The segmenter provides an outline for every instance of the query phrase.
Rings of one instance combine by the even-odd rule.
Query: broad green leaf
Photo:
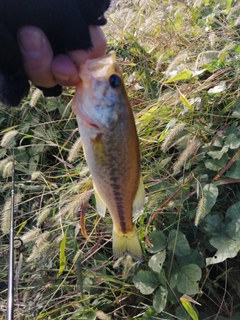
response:
[[[198,318],[197,314],[193,308],[191,304],[186,298],[182,297],[181,296],[180,300],[184,308],[193,320],[198,320]]]
[[[240,202],[238,202],[236,203],[229,208],[226,213],[226,217],[231,219],[232,221],[240,224],[240,213],[239,215],[240,209]],[[237,230],[236,230],[237,232],[239,231]]]
[[[201,278],[202,273],[200,267],[195,264],[188,264],[190,265],[186,265],[181,268],[180,269],[177,281],[177,287],[179,291],[180,292],[186,294],[191,295],[199,293],[199,286],[198,284]]]
[[[167,246],[166,237],[160,230],[156,230],[149,234],[149,241],[150,241],[152,245],[151,249],[149,246],[147,249],[150,253],[155,253],[159,251],[162,251]]]
[[[206,265],[215,264],[224,261],[228,258],[233,258],[237,255],[240,250],[240,214],[239,216],[240,208],[240,201],[230,207],[227,211],[226,216],[227,220],[231,219],[231,221],[224,227],[225,235],[218,235],[210,240],[210,244],[217,249],[218,249],[214,256],[206,259]]]
[[[168,293],[167,289],[162,286],[157,290],[157,291],[154,297],[153,302],[153,308],[154,308],[156,312],[160,313],[161,312],[165,309],[167,301],[167,297]]]
[[[168,283],[165,273],[164,269],[162,269],[158,275],[158,279],[159,283],[160,284],[166,287],[168,284]]]
[[[190,111],[194,111],[194,105],[191,105],[191,104],[185,96],[186,95],[183,95],[179,90],[179,97],[180,99],[183,103]]]
[[[176,75],[172,77],[165,81],[165,83],[171,83],[177,81],[183,80],[187,80],[191,78],[193,73],[190,69],[184,69],[182,70]]]
[[[226,218],[230,218],[231,220],[228,224],[225,230],[230,239],[231,238],[237,241],[239,241],[240,239],[240,213],[239,215],[240,209],[240,202],[237,202],[228,209],[226,214]]]
[[[225,146],[229,147],[231,149],[238,149],[240,146],[240,139],[239,135],[237,135],[233,133],[232,133],[228,135],[225,142]]]
[[[222,159],[216,160],[210,159],[206,159],[204,163],[205,163],[205,167],[210,170],[215,171],[220,171],[224,166],[225,168],[225,166],[229,160],[229,158],[228,154],[225,153],[221,158]]]
[[[155,290],[158,285],[158,280],[156,275],[149,271],[140,270],[136,276],[134,276],[133,281],[136,288],[139,289],[142,294],[150,294]]]
[[[171,288],[175,288],[177,284],[178,277],[180,268],[179,267],[178,265],[173,265],[172,270],[171,268],[170,282],[170,286]]]
[[[213,141],[212,142],[212,148],[213,146],[216,147],[220,148],[220,147],[222,148],[225,142],[225,138],[222,136],[220,136]]]
[[[177,261],[180,267],[186,265],[186,263],[189,264],[193,263],[198,265],[201,269],[202,268],[205,266],[205,262],[203,258],[202,254],[200,254],[197,250],[191,249],[191,251],[189,255],[182,257],[177,256]]]
[[[220,218],[218,214],[217,216],[216,214],[214,215],[209,215],[204,218],[204,222],[205,224],[204,228],[206,232],[210,235],[216,236],[222,233],[223,227],[224,229],[224,224],[222,223]]]
[[[216,202],[217,198],[219,193],[218,188],[215,184],[211,183],[213,184],[206,184],[203,188],[203,196],[206,200],[205,207],[205,215],[210,212],[212,208]]]
[[[47,101],[47,105],[46,103],[45,106],[48,111],[49,112],[55,110],[59,108],[59,104],[58,104],[56,99],[51,99]]]
[[[237,240],[230,238],[222,236],[220,237],[221,236],[210,239],[210,241],[211,245],[218,249],[214,256],[206,259],[206,265],[216,264],[224,261],[228,258],[234,258],[238,253],[240,249],[240,241],[239,239]]]
[[[229,178],[240,179],[240,156],[239,156],[236,161],[226,173],[225,176]]]
[[[210,244],[217,249],[216,254],[211,258],[207,258],[207,264],[212,264],[224,261],[228,258],[235,257],[238,252],[240,248],[240,214],[239,216],[240,208],[240,201],[229,208],[226,213],[226,219],[222,222],[219,215],[210,215],[205,218],[204,219],[205,226],[204,227],[205,231],[210,235],[214,237],[210,239]]]
[[[173,252],[176,256],[180,256],[180,257],[188,255],[191,251],[190,247],[185,235],[181,232],[176,230],[171,230],[168,237],[168,249]]]
[[[162,250],[164,251],[159,252],[151,257],[148,263],[149,267],[154,271],[158,273],[160,273],[161,270],[163,266],[163,262],[165,261],[166,255],[166,250]]]
[[[66,240],[66,235],[65,233],[61,242],[60,249],[59,265],[59,269],[57,277],[59,277],[63,272],[66,266],[66,258],[65,254]]]
[[[236,135],[240,134],[239,133],[237,125],[237,122],[233,122],[235,123],[232,123],[232,125],[228,127],[227,128],[224,134],[225,138],[226,137],[231,134],[234,133]]]
[[[240,118],[240,99],[239,99],[234,103],[233,107],[235,107],[235,109],[232,114],[233,118],[234,117]],[[240,50],[240,46],[239,44],[239,48]]]
[[[218,159],[218,160],[222,158],[220,157],[224,156],[222,155],[228,152],[229,148],[229,147],[225,145],[221,150],[213,150],[208,152],[207,154],[213,159]]]

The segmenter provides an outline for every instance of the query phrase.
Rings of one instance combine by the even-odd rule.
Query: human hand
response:
[[[98,57],[105,53],[106,47],[106,40],[99,26],[105,25],[106,21],[104,14],[110,4],[110,0],[90,0],[86,1],[72,0],[40,0],[20,0],[0,0],[0,101],[6,105],[10,106],[14,106],[18,105],[23,97],[27,95],[30,87],[28,80],[29,80],[43,91],[45,96],[56,96],[61,94],[62,90],[61,85],[67,86],[76,85],[80,80],[78,76],[78,72],[77,67],[87,59]]]
[[[90,26],[89,28],[93,49],[85,50],[78,50],[70,51],[65,54],[54,56],[51,44],[42,30],[33,26],[23,26],[18,32],[18,40],[21,51],[23,62],[24,71],[28,78],[34,85],[49,88],[56,86],[57,84],[61,86],[76,86],[80,80],[78,73],[78,67],[88,59],[93,59],[101,56],[105,54],[107,46],[105,37],[100,26]]]

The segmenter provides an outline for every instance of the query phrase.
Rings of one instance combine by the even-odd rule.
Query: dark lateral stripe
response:
[[[126,232],[127,231],[126,227],[126,223],[125,218],[126,213],[123,206],[123,199],[120,189],[121,191],[121,186],[117,183],[119,179],[116,175],[116,171],[113,167],[110,172],[110,180],[114,183],[111,183],[111,186],[113,190],[114,198],[114,199],[116,203],[117,212],[121,228],[122,232]]]
[[[121,203],[117,203],[117,207],[118,215],[119,218],[122,231],[123,232],[125,233],[126,231],[125,213],[124,209]]]
[[[112,188],[113,186],[114,191],[117,190],[121,189],[120,188],[120,185],[116,183],[111,184]]]
[[[110,176],[110,180],[116,183],[118,180],[119,179],[115,176]]]
[[[114,198],[116,202],[117,212],[121,227],[122,231],[125,232],[126,232],[125,212],[122,202],[123,202],[123,198],[121,194],[121,192],[119,192],[120,187],[119,185],[115,183],[116,184],[111,184],[112,188],[113,187]]]

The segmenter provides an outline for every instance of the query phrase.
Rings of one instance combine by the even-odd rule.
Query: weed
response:
[[[15,232],[24,242],[24,252],[16,252],[18,267],[15,319],[22,319],[211,319],[239,319],[239,277],[240,143],[239,119],[240,113],[239,90],[239,4],[235,0],[223,1],[211,0],[193,1],[121,0],[108,14],[108,25],[104,27],[110,50],[116,51],[119,62],[123,70],[128,93],[133,107],[141,146],[143,179],[146,191],[145,211],[135,218],[145,257],[143,263],[133,262],[129,256],[116,261],[112,256],[111,235],[111,220],[108,216],[103,219],[97,216],[91,178],[84,157],[75,119],[69,107],[73,92],[65,90],[61,98],[46,99],[33,89],[19,108],[8,109],[2,106],[0,112],[1,140],[0,156],[1,190],[0,196],[1,214],[0,291],[0,316],[5,317],[8,252],[8,231],[9,193],[11,186],[11,170],[14,160],[16,188]],[[83,224],[78,221],[86,212],[85,225],[88,240],[79,232]]]

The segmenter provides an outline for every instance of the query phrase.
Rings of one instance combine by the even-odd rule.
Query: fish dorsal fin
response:
[[[133,204],[133,213],[135,213],[139,212],[143,209],[144,205],[145,198],[145,194],[143,182],[142,176],[140,176],[138,188]]]
[[[101,197],[97,189],[93,183],[94,192],[95,192],[96,205],[97,211],[100,216],[105,217],[106,208],[106,204],[105,203]]]

